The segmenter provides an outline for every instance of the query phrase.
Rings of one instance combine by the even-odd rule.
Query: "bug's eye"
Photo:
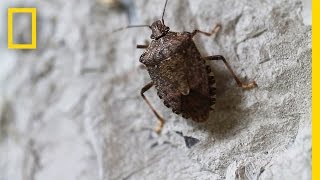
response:
[[[171,29],[168,27],[166,27],[166,31],[169,31]]]

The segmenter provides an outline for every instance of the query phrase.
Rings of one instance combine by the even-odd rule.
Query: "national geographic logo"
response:
[[[36,41],[37,34],[35,33],[37,32],[36,27],[36,12],[37,12],[36,8],[8,8],[8,48],[11,49],[35,49],[37,48]],[[18,28],[13,26],[14,22],[13,15],[17,13],[25,13],[23,14],[30,13],[31,15],[31,43],[27,44],[23,44],[15,43],[13,39],[14,39],[13,34],[13,28]]]

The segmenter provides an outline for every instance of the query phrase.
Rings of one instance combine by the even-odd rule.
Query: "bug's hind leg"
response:
[[[216,35],[219,31],[221,28],[221,24],[217,24],[213,29],[211,32],[206,32],[199,30],[197,30],[197,29],[192,32],[192,37],[196,35],[198,33],[200,33],[204,35],[209,36]]]
[[[239,87],[242,87],[244,89],[251,89],[255,87],[257,87],[257,85],[255,81],[253,81],[249,83],[245,83],[240,80],[236,75],[229,64],[223,56],[219,55],[214,55],[216,56],[212,56],[204,57],[204,59],[209,60],[222,60],[229,71],[235,80]]]
[[[159,134],[161,131],[164,125],[164,120],[157,112],[145,96],[144,93],[150,89],[154,84],[153,82],[150,82],[141,89],[141,95],[148,105],[153,112],[156,116],[158,119],[158,123],[159,121],[157,128],[156,126],[155,131]]]

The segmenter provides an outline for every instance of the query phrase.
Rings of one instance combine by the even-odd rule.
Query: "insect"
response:
[[[193,37],[198,34],[209,36],[216,34],[221,26],[217,25],[211,32],[205,32],[197,29],[191,32],[173,32],[164,22],[164,15],[168,0],[166,0],[162,15],[162,19],[154,22],[150,25],[143,25],[129,26],[125,28],[144,27],[149,27],[152,32],[151,36],[152,42],[147,45],[137,45],[137,48],[146,49],[140,58],[140,62],[144,64],[151,78],[151,82],[144,86],[141,91],[141,95],[150,108],[158,119],[158,124],[154,131],[160,133],[165,121],[159,114],[144,95],[151,87],[155,86],[158,95],[163,101],[165,106],[172,109],[173,113],[180,114],[185,118],[189,118],[196,122],[204,122],[208,119],[210,110],[214,110],[212,106],[216,103],[216,94],[215,79],[210,67],[206,63],[207,61],[216,60],[222,61],[235,80],[238,86],[244,89],[250,89],[257,86],[256,82],[244,83],[238,78],[224,57],[220,55],[215,55],[206,57],[202,57],[193,40]]]

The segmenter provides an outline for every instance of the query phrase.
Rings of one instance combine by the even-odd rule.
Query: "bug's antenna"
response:
[[[167,4],[168,0],[166,0],[165,5],[163,11],[162,18],[162,22],[164,25],[164,17],[165,11]]]
[[[119,28],[112,31],[112,33],[121,31],[126,29],[133,28],[150,27],[149,28],[151,29],[150,25],[127,25],[129,26]]]

